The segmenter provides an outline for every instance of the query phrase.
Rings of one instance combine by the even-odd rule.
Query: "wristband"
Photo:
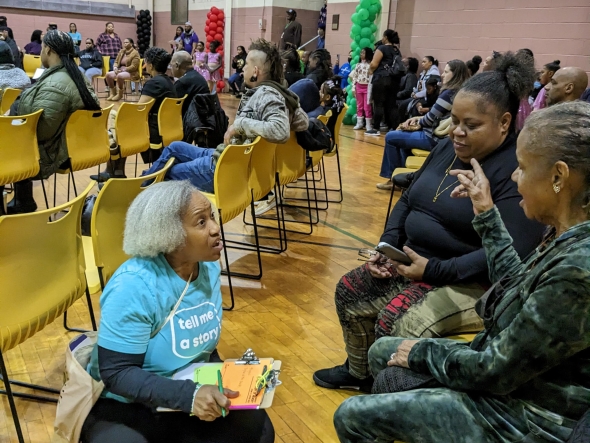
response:
[[[199,383],[196,383],[196,385],[194,393],[192,399],[191,407],[191,411],[190,416],[194,416],[193,412],[192,411],[194,407],[194,404],[196,396],[198,392],[203,385]]]

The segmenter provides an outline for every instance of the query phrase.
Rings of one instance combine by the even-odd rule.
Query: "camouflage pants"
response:
[[[415,282],[398,275],[384,280],[372,277],[365,264],[345,274],[336,286],[335,301],[336,307],[343,333],[349,365],[349,372],[357,378],[363,379],[369,376],[368,351],[375,340],[384,337],[430,338],[465,332],[476,332],[482,329],[482,322],[475,312],[474,305],[484,292],[480,285],[470,284],[436,287],[420,282]]]
[[[575,423],[568,419],[560,426],[547,422],[526,409],[522,401],[506,396],[491,396],[455,391],[448,388],[429,388],[388,394],[355,396],[344,401],[334,414],[334,424],[341,443],[365,443],[369,442],[388,443],[399,442],[414,443],[562,443],[567,440]],[[396,351],[403,338],[384,337],[380,339],[370,348],[369,357],[371,372],[376,375],[387,366],[390,355]],[[449,346],[461,344],[449,340]],[[543,432],[542,428],[552,432]]]

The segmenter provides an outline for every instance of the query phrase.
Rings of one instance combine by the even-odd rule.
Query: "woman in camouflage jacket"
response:
[[[473,224],[483,241],[492,282],[498,282],[480,302],[480,311],[486,328],[470,345],[443,339],[408,340],[386,337],[379,340],[371,347],[369,354],[371,370],[375,376],[389,366],[401,366],[422,374],[430,375],[443,387],[350,398],[335,413],[335,425],[341,442],[395,441],[433,443],[450,443],[567,442],[576,423],[590,407],[590,104],[582,102],[571,102],[553,106],[531,115],[518,140],[517,154],[519,165],[513,176],[523,197],[521,204],[528,218],[533,218],[552,227],[546,239],[528,259],[521,260],[512,247],[512,241],[491,198],[488,180],[476,160],[472,160],[473,171],[451,171],[461,184],[452,192],[454,197],[470,197],[476,214]]]

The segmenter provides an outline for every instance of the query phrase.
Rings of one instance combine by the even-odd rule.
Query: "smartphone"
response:
[[[412,261],[407,255],[407,254],[392,246],[384,242],[380,242],[375,248],[375,250],[381,253],[390,259],[401,263],[405,265],[411,265]]]

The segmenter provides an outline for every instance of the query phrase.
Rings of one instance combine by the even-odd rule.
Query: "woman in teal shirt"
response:
[[[82,431],[82,440],[86,443],[154,443],[158,442],[227,443],[233,442],[270,443],[274,442],[274,429],[265,411],[233,411],[222,419],[221,408],[228,409],[237,393],[228,389],[222,394],[215,385],[201,385],[190,380],[171,380],[172,375],[192,363],[199,362],[220,361],[216,349],[221,332],[222,306],[219,259],[223,246],[220,236],[220,229],[209,201],[187,181],[170,181],[153,185],[141,193],[131,205],[127,213],[123,244],[124,251],[132,257],[120,266],[106,286],[101,297],[101,318],[97,341],[88,370],[93,377],[104,382],[105,390],[85,421]],[[180,412],[156,412],[158,406]],[[193,318],[208,320],[196,323]]]
[[[74,43],[76,53],[79,52],[82,39],[82,38],[81,34],[77,31],[77,27],[75,23],[70,23],[69,28],[70,30],[68,34],[69,34],[72,39]]]

